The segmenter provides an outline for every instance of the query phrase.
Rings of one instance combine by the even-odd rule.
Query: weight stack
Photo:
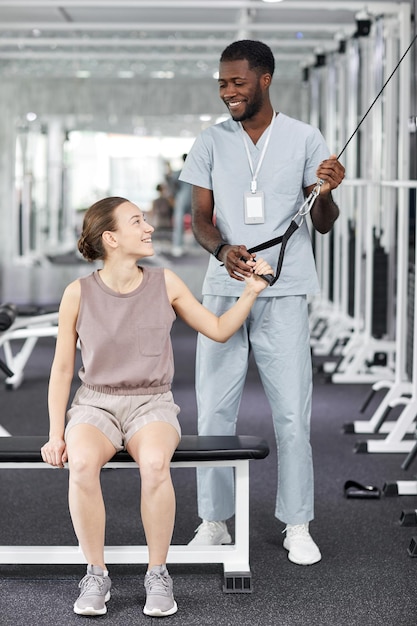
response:
[[[413,351],[414,329],[414,311],[415,277],[415,266],[414,262],[409,262],[408,283],[408,293],[407,316],[407,330],[406,363],[406,370],[409,380],[412,380],[413,368]]]
[[[378,239],[374,238],[374,250],[373,259],[374,263],[373,270],[373,287],[372,310],[372,335],[376,338],[382,338],[387,332],[388,287],[388,255],[380,244]]]
[[[356,239],[355,226],[350,222],[348,229],[348,313],[352,318],[354,315],[354,303],[355,281],[355,253]]]

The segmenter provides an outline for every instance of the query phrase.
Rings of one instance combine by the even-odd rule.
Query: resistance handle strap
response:
[[[248,249],[248,253],[254,253],[271,247],[276,245],[281,244],[275,276],[269,275],[265,275],[261,276],[272,286],[277,281],[280,275],[284,258],[285,249],[288,241],[294,232],[298,229],[299,226],[293,219],[284,234],[280,236]]]

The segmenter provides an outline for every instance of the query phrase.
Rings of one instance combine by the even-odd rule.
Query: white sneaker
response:
[[[309,532],[309,526],[307,522],[306,524],[296,525],[287,525],[283,532],[286,532],[286,536],[283,543],[283,547],[288,551],[288,559],[292,562],[301,565],[311,565],[320,561],[321,559],[321,554],[319,548],[313,540]]]
[[[195,533],[195,537],[187,544],[192,546],[205,545],[217,545],[230,544],[232,541],[231,537],[228,531],[226,523],[223,521],[211,521],[203,520],[196,530]]]

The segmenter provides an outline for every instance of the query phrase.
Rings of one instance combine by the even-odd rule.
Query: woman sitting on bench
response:
[[[219,342],[224,342],[242,325],[258,295],[268,284],[260,275],[273,274],[271,266],[261,259],[248,262],[253,271],[240,298],[230,310],[218,318],[202,306],[176,274],[167,269],[137,266],[138,259],[153,256],[152,233],[155,229],[146,222],[141,210],[125,198],[111,197],[96,202],[85,214],[82,233],[78,242],[78,249],[88,261],[103,260],[103,268],[69,284],[62,297],[55,354],[50,375],[48,399],[50,426],[49,440],[41,450],[43,461],[60,468],[68,460],[70,473],[69,488],[69,508],[76,536],[87,561],[87,573],[79,585],[81,592],[74,605],[75,613],[83,615],[104,615],[110,595],[111,582],[104,560],[105,512],[100,482],[100,469],[124,446],[139,466],[141,479],[141,513],[149,554],[148,570],[145,576],[146,602],[143,612],[151,616],[168,616],[178,611],[172,589],[172,581],[166,568],[166,560],[174,526],[175,498],[170,472],[170,461],[180,439],[179,408],[174,402],[170,387],[174,371],[170,331],[177,314],[194,329]],[[81,347],[82,366],[78,374],[82,382],[67,413],[78,339]]]

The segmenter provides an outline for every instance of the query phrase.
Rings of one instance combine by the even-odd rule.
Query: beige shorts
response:
[[[180,410],[174,402],[172,392],[170,391],[158,394],[140,395],[114,395],[95,390],[82,385],[76,392],[71,406],[67,413],[67,423],[65,434],[74,426],[78,424],[89,424],[98,428],[111,442],[117,451],[124,449],[133,435],[143,427],[148,424],[156,422],[164,422],[173,426],[181,438],[181,429],[177,416]]]

